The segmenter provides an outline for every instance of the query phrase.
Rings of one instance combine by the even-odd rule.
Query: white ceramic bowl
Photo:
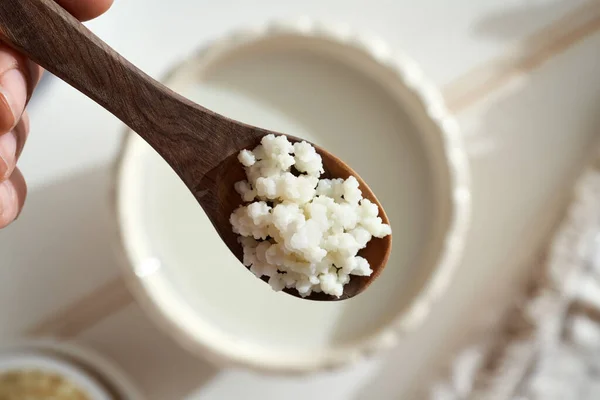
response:
[[[155,321],[189,349],[217,361],[274,371],[310,371],[338,366],[393,345],[400,333],[416,328],[447,285],[461,255],[469,218],[470,200],[467,163],[456,122],[450,117],[436,88],[424,78],[416,64],[404,56],[393,55],[381,41],[357,37],[348,30],[303,20],[288,24],[273,24],[257,29],[237,33],[215,43],[175,68],[164,82],[174,90],[211,109],[244,122],[306,138],[332,151],[355,168],[382,201],[393,226],[394,249],[383,275],[364,293],[349,301],[330,303],[305,301],[274,291],[243,268],[219,239],[200,207],[172,171],[145,142],[132,133],[127,133],[117,167],[115,201],[126,273],[137,297]]]
[[[140,400],[144,398],[122,371],[92,351],[69,343],[62,343],[51,340],[29,340],[3,344],[0,348],[0,374],[10,371],[29,370],[36,370],[56,374],[63,377],[78,387],[93,400]]]

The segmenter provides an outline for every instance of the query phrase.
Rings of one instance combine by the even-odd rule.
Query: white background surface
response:
[[[413,390],[466,331],[470,316],[483,307],[496,311],[507,305],[506,299],[526,274],[526,265],[534,259],[568,193],[568,187],[596,136],[600,93],[600,35],[596,34],[551,60],[510,90],[501,91],[489,100],[462,112],[459,119],[470,147],[474,185],[474,222],[464,262],[442,308],[436,308],[422,330],[408,337],[387,358],[331,374],[294,378],[269,377],[241,371],[219,370],[186,353],[157,331],[135,305],[125,308],[83,333],[78,340],[98,349],[122,364],[153,399],[178,399],[195,390],[197,399],[276,399],[284,392],[287,398],[368,399],[416,398]],[[115,118],[60,81],[50,80],[31,104],[32,132],[20,164],[30,183],[30,195],[26,210],[15,225],[0,233],[0,335],[13,336],[65,307],[119,274],[110,244],[115,237],[108,223],[108,172],[120,139],[120,124]],[[201,45],[233,28],[258,25],[267,20],[307,15],[326,21],[345,23],[362,32],[373,32],[417,60],[429,76],[443,86],[477,66],[504,53],[514,43],[583,3],[579,1],[484,0],[426,1],[309,0],[301,2],[265,0],[247,1],[119,0],[105,17],[88,25],[106,41],[147,72],[158,77],[174,63]]]

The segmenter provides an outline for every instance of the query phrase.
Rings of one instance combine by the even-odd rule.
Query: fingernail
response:
[[[21,70],[14,68],[3,73],[0,77],[0,88],[11,110],[13,120],[11,126],[14,127],[19,120],[26,104],[27,98],[27,81]]]
[[[13,131],[8,133],[0,136],[0,182],[8,178],[12,169],[12,166],[15,164],[17,148],[17,141],[16,136]]]

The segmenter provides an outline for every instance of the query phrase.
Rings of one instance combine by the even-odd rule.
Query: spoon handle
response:
[[[223,118],[176,94],[138,69],[90,31],[53,0],[0,0],[0,39],[5,42],[95,101],[134,130],[162,155],[179,172],[185,171],[185,155],[180,152],[187,142],[205,144],[210,151],[210,130]],[[206,154],[215,154],[213,150]]]

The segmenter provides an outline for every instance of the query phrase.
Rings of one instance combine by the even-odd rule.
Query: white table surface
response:
[[[460,109],[459,116],[471,154],[474,192],[474,220],[464,261],[442,306],[436,308],[421,330],[405,338],[395,350],[381,359],[325,375],[283,378],[217,368],[185,352],[155,328],[115,282],[119,272],[110,244],[113,236],[108,205],[109,169],[120,140],[120,124],[114,117],[59,80],[49,80],[31,104],[32,132],[20,164],[31,186],[26,210],[14,225],[0,232],[0,337],[15,337],[73,304],[83,318],[92,314],[81,310],[81,303],[107,317],[64,325],[61,329],[78,332],[76,340],[95,348],[122,365],[152,399],[275,399],[285,392],[287,398],[368,399],[414,398],[416,388],[427,379],[443,358],[466,334],[474,322],[467,317],[489,309],[491,316],[498,315],[527,273],[526,265],[535,259],[568,195],[568,189],[598,133],[600,92],[600,36],[596,22],[574,21],[588,28],[576,32],[585,39],[572,41],[560,55],[556,48],[542,66],[523,66],[524,76],[498,63],[498,74],[509,78],[475,105]],[[151,75],[158,76],[199,45],[236,27],[256,25],[271,19],[308,15],[324,21],[344,22],[362,32],[372,32],[384,38],[390,45],[411,55],[440,86],[457,89],[449,84],[475,68],[501,56],[535,32],[549,24],[565,25],[561,18],[587,3],[579,0],[484,0],[480,1],[336,0],[274,1],[118,0],[107,16],[88,24],[96,33]],[[78,302],[107,283],[113,288],[110,297]],[[518,48],[524,53],[536,51],[524,45]]]

